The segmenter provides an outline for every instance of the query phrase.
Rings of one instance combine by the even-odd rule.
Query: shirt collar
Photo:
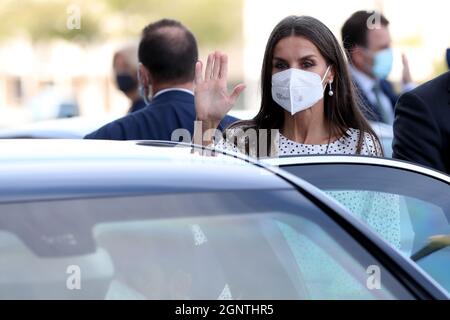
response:
[[[349,67],[352,75],[354,79],[360,87],[363,92],[372,92],[372,91],[376,84],[376,80],[368,76],[354,67],[355,66],[351,65]]]
[[[158,96],[163,94],[167,92],[175,91],[179,91],[191,94],[192,95],[194,95],[194,92],[190,90],[182,88],[169,88],[158,91],[152,98],[153,99],[154,99]]]

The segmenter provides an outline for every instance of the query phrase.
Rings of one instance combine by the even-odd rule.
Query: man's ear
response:
[[[144,86],[144,88],[147,88],[152,85],[152,78],[150,73],[146,67],[141,63],[139,63],[138,70],[138,77],[140,80],[142,86]]]
[[[360,46],[355,46],[355,47],[351,49],[350,54],[351,62],[356,68],[361,70],[365,70],[366,66],[366,56],[363,48],[359,47]]]

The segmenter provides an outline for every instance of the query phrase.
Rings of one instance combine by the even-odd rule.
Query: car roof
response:
[[[126,194],[221,191],[232,190],[293,189],[289,183],[262,168],[247,161],[230,156],[221,154],[214,156],[203,156],[193,150],[189,145],[164,142],[109,141],[101,140],[31,140],[20,139],[16,140],[0,140],[0,150],[0,202],[72,197]]]
[[[401,160],[366,156],[344,155],[313,155],[311,156],[289,156],[276,158],[264,159],[261,161],[268,165],[278,166],[282,167],[295,165],[332,164],[359,164],[366,165],[381,166],[405,170],[426,175],[438,179],[447,183],[450,183],[450,176],[446,174],[421,165],[415,164]]]

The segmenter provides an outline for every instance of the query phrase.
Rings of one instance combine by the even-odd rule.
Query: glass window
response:
[[[287,166],[283,168],[319,187],[346,207],[357,217],[378,233],[383,238],[408,257],[413,257],[415,261],[446,289],[450,291],[450,272],[448,272],[450,264],[450,240],[448,240],[450,233],[450,186],[445,182],[420,174],[404,170],[379,166],[338,164],[323,164],[319,165],[307,165]]]
[[[412,297],[380,263],[308,200],[294,190],[181,194],[123,197],[4,204],[0,206],[0,298],[117,299],[408,299]]]

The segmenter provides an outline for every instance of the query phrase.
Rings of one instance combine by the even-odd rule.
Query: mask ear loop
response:
[[[140,96],[142,97],[146,105],[148,105],[150,102],[148,95],[146,92],[145,88],[142,83],[141,72],[140,73],[140,68],[142,64],[140,61],[138,68],[137,73],[137,74],[139,85],[138,89],[139,91]]]
[[[331,65],[329,65],[322,79],[321,78],[322,85],[323,83],[323,82],[328,74],[329,71],[331,67]]]
[[[323,82],[328,74],[329,71],[331,67],[331,65],[329,65],[322,79],[321,80],[322,86],[323,84]],[[332,79],[329,83],[330,87],[329,94],[328,92],[329,96],[332,96],[334,93],[331,88],[331,83],[333,82]],[[326,84],[325,87],[324,86],[323,91],[327,90],[326,89]]]

